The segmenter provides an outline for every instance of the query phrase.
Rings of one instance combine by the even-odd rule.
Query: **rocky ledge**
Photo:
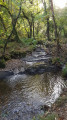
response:
[[[28,67],[25,71],[26,74],[34,75],[37,74],[41,74],[45,72],[56,72],[62,69],[62,66],[50,65],[43,65],[45,64],[33,67]]]

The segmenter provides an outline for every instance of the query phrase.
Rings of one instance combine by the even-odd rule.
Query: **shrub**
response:
[[[62,75],[63,77],[67,77],[67,63],[64,68],[62,70]]]
[[[2,59],[0,61],[0,68],[5,68],[5,61],[6,60]]]
[[[54,58],[52,60],[52,64],[58,66],[59,68],[62,64],[62,63],[59,57]]]

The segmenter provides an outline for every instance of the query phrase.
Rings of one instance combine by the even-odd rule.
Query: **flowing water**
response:
[[[52,106],[50,105],[53,104],[60,95],[62,91],[63,88],[66,87],[65,83],[60,73],[56,73],[48,72],[38,75],[39,74],[33,75],[31,75],[33,76],[24,74],[22,75],[16,74],[7,78],[8,79],[0,80],[0,120],[32,120],[32,119],[35,115],[36,117],[40,114],[42,114],[45,112],[40,108],[44,105]],[[28,62],[30,62],[29,60]]]

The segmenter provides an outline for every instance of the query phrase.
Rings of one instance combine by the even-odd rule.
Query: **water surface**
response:
[[[38,116],[36,115],[41,114],[44,112],[41,110],[41,106],[44,105],[52,106],[50,105],[55,102],[55,100],[59,97],[61,93],[63,88],[66,86],[64,82],[64,81],[59,73],[52,73],[48,72],[50,73],[45,73],[40,75],[36,75],[32,76],[28,75],[17,75],[19,74],[9,77],[11,78],[9,78],[5,80],[0,80],[0,120],[30,120],[34,117],[32,116]]]

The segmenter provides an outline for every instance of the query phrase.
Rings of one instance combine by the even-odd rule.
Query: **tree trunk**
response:
[[[35,38],[34,31],[34,20],[33,23],[33,38]]]
[[[5,43],[3,50],[3,55],[2,55],[4,59],[5,53],[5,52],[8,42],[10,39],[13,33],[13,30],[12,30],[10,35],[8,37]]]
[[[47,19],[47,38],[49,42],[50,39],[49,28],[49,16]]]
[[[30,27],[30,38],[32,38],[32,22],[29,23]]]
[[[53,6],[53,2],[54,1],[50,0],[50,2],[52,14],[53,21],[55,30],[55,38],[57,42],[57,55],[59,55],[59,40],[58,36],[57,27],[55,19],[54,10]]]
[[[37,32],[37,36],[38,38],[39,28],[39,22],[37,22],[37,29],[36,34]]]
[[[46,30],[47,34],[47,38],[49,42],[50,39],[49,28],[49,17],[48,15],[47,22],[47,32]],[[44,12],[46,13],[47,16],[46,4],[45,0],[44,1],[42,0],[44,8]]]
[[[15,39],[14,37],[15,41],[19,42],[20,39],[19,38],[16,28],[15,29],[16,24],[14,25],[13,26],[13,35],[15,35]]]

